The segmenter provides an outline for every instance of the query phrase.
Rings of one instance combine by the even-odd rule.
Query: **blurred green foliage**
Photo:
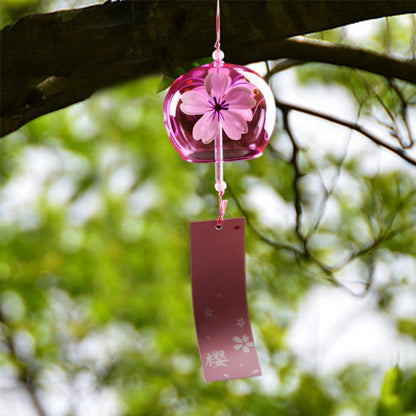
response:
[[[2,0],[0,3],[0,27],[3,27],[12,23],[13,23],[21,17],[30,14],[39,12],[42,10],[42,6],[43,0]]]
[[[377,409],[377,416],[389,416],[398,415],[411,416],[416,414],[416,374],[410,375],[404,375],[402,370],[397,366],[396,366],[386,373],[383,384],[381,397]]]
[[[207,384],[203,383],[192,318],[189,266],[189,221],[216,218],[217,210],[212,166],[183,163],[166,136],[162,115],[163,94],[157,94],[160,78],[152,76],[99,94],[87,101],[38,119],[1,141],[0,294],[2,326],[0,365],[11,373],[19,387],[56,395],[68,405],[67,415],[81,412],[82,401],[77,401],[77,381],[87,374],[94,389],[115,391],[119,401],[119,414],[125,415],[238,416],[244,415],[333,416],[415,416],[416,384],[415,370],[393,367],[379,384],[380,370],[360,362],[328,375],[305,370],[286,342],[300,303],[312,288],[328,279],[311,256],[296,256],[293,251],[279,248],[279,243],[302,247],[291,222],[268,222],[249,194],[264,189],[294,215],[294,165],[270,150],[288,142],[287,134],[278,126],[269,150],[261,159],[225,165],[225,176],[232,192],[227,217],[246,215],[250,222],[247,232],[247,289],[256,340],[265,376],[260,379],[236,380]],[[355,260],[372,271],[375,264],[384,264],[386,279],[370,290],[381,313],[391,315],[399,332],[414,343],[416,322],[414,317],[393,317],[392,304],[399,292],[415,290],[415,276],[387,265],[399,259],[416,259],[415,207],[416,203],[415,173],[405,168],[373,174],[364,172],[361,155],[353,155],[343,160],[328,152],[317,165],[310,161],[306,148],[302,149],[304,232],[312,229],[322,186],[308,186],[308,180],[342,171],[343,178],[352,186],[338,186],[330,197],[337,215],[322,219],[310,237],[311,253],[322,261],[341,263],[347,253],[362,252]],[[377,86],[381,99],[392,112],[400,112],[397,95],[373,77],[346,70],[312,65],[297,69],[300,83],[341,83],[372,110],[376,100],[365,85]],[[38,8],[41,2],[6,3],[2,2],[3,21]],[[69,399],[56,393],[53,379],[58,376],[69,393]],[[324,37],[341,39],[341,33],[327,32]]]

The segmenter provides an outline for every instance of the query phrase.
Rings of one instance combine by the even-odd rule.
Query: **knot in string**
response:
[[[222,197],[224,195],[224,191],[219,191],[218,195],[219,203],[219,215],[217,221],[217,226],[216,224],[217,229],[221,229],[222,228],[225,212],[228,202],[227,200],[223,200]]]

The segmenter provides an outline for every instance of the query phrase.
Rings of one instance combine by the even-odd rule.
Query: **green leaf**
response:
[[[386,373],[382,387],[381,394],[381,398],[378,405],[377,412],[377,416],[396,416],[401,415],[402,410],[402,404],[400,396],[402,385],[403,374],[401,369],[396,365]]]
[[[408,336],[416,340],[416,321],[412,319],[408,318],[402,318],[397,321],[397,327],[400,333]]]
[[[175,80],[177,78],[170,75],[164,74],[159,84],[157,89],[157,93],[159,93],[169,88]]]

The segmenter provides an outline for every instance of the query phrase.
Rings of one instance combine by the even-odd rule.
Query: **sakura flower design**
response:
[[[241,328],[246,324],[245,320],[242,318],[240,318],[236,320],[236,325],[240,327]]]
[[[237,344],[233,346],[233,347],[236,351],[241,349],[244,353],[246,353],[250,352],[250,348],[254,347],[254,342],[250,342],[249,339],[250,338],[246,335],[242,335],[244,336],[241,338],[237,336],[233,337],[233,341]]]
[[[212,72],[207,75],[204,82],[204,87],[199,87],[187,92],[183,93],[181,97],[182,101],[180,108],[182,112],[188,115],[203,115],[195,124],[193,128],[192,135],[195,140],[201,140],[205,144],[212,142],[217,136],[220,126],[231,140],[240,140],[242,135],[248,132],[247,122],[251,121],[253,117],[252,107],[255,105],[255,101],[251,94],[251,90],[246,81],[231,85],[231,77],[225,71],[221,72]]]

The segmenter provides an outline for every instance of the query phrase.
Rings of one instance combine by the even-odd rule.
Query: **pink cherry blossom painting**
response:
[[[186,115],[202,115],[193,128],[192,135],[195,140],[202,140],[203,144],[208,144],[214,140],[218,133],[219,128],[222,128],[231,140],[240,140],[242,134],[248,133],[247,121],[251,121],[253,117],[252,109],[256,103],[255,99],[251,97],[252,91],[248,82],[242,82],[232,85],[230,76],[225,72],[212,72],[205,78],[204,87],[185,92],[182,96],[182,103],[180,108]]]
[[[165,125],[171,142],[184,159],[191,162],[204,163],[215,163],[215,138],[220,130],[222,133],[224,162],[250,159],[260,156],[263,152],[271,137],[276,119],[276,110],[273,94],[268,85],[259,74],[248,68],[238,65],[212,62],[192,69],[175,80],[166,96],[164,106],[164,115]]]

